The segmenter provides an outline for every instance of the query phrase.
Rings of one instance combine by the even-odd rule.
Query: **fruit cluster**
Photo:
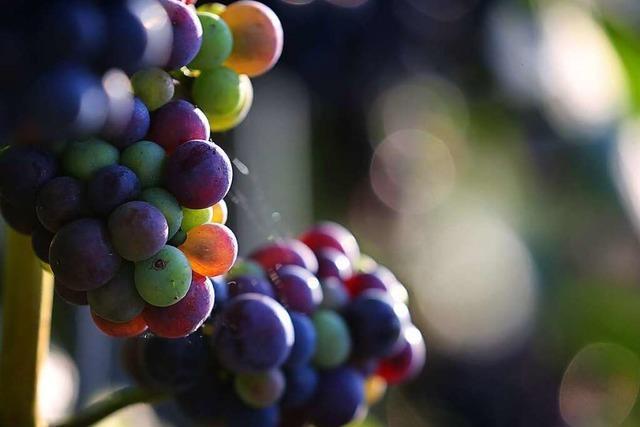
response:
[[[40,139],[29,141],[22,139],[0,151],[0,209],[6,222],[18,232],[31,235],[35,253],[54,274],[57,293],[72,304],[89,304],[96,325],[107,334],[118,337],[135,336],[148,329],[158,336],[172,338],[187,336],[201,326],[214,305],[214,290],[207,276],[218,276],[227,272],[237,257],[237,243],[233,232],[225,226],[227,209],[223,199],[231,187],[232,165],[222,148],[209,141],[210,130],[232,128],[247,113],[252,97],[249,77],[268,71],[278,59],[282,48],[282,28],[272,10],[254,1],[239,1],[229,6],[205,5],[206,11],[197,11],[193,5],[175,0],[143,0],[106,2],[53,2],[47,12],[56,44],[65,45],[69,52],[59,52],[59,64],[42,75],[40,80],[53,84],[41,93],[41,115],[33,115],[29,128],[36,132],[43,125],[56,119],[64,137],[83,134],[84,138]],[[108,39],[108,64],[134,73],[115,80],[105,74],[102,85],[95,83],[91,73],[78,73],[79,66],[60,62],[72,54],[86,61],[96,61],[97,36],[102,20],[113,39]],[[152,30],[156,19],[165,16],[170,30],[170,48],[161,62],[162,68],[140,68],[147,63],[130,52],[138,41],[138,30],[143,31],[146,48],[165,40]],[[75,129],[68,117],[56,116],[58,109],[68,113],[76,101],[87,104],[91,114],[105,114],[98,127]],[[133,102],[99,102],[118,81],[131,91],[123,94]],[[181,97],[190,85],[192,98],[201,109]],[[61,23],[72,25],[67,35]]]
[[[202,329],[186,338],[170,340],[154,337],[141,337],[127,342],[124,353],[124,365],[136,381],[145,387],[166,389],[176,393],[177,402],[184,413],[195,421],[206,423],[222,421],[229,426],[302,426],[309,422],[318,427],[342,426],[365,414],[368,407],[382,397],[387,385],[401,383],[415,376],[421,369],[425,360],[425,345],[420,331],[412,324],[407,306],[407,292],[388,269],[361,255],[355,239],[346,229],[336,223],[321,223],[300,236],[300,240],[291,239],[270,244],[253,252],[246,260],[239,260],[225,276],[211,279],[216,292],[216,301],[211,317]]]

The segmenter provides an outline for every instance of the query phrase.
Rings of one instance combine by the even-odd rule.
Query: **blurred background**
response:
[[[274,71],[253,81],[256,95],[249,117],[235,131],[213,137],[234,159],[236,177],[229,197],[231,226],[237,233],[243,255],[268,238],[297,235],[316,220],[337,220],[353,231],[365,252],[391,268],[410,291],[412,317],[427,339],[427,364],[421,376],[408,385],[391,390],[363,424],[369,426],[551,426],[640,426],[640,243],[640,81],[640,1],[629,0],[261,0],[276,11],[285,29],[285,53]],[[75,308],[55,299],[52,352],[45,371],[41,397],[48,419],[56,419],[104,392],[128,382],[119,365],[119,342],[102,335],[89,320],[88,308]],[[138,405],[104,422],[104,426],[188,425],[169,404],[156,409]]]

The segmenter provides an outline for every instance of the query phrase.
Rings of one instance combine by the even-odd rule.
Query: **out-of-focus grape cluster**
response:
[[[127,341],[123,355],[125,366],[133,378],[143,387],[162,389],[174,393],[182,412],[195,422],[207,424],[222,421],[227,426],[301,426],[310,423],[318,427],[342,426],[365,415],[369,407],[381,399],[389,385],[405,382],[419,373],[425,362],[425,343],[419,330],[413,325],[407,306],[407,291],[391,272],[360,252],[355,237],[347,230],[336,223],[320,223],[296,239],[288,239],[271,243],[254,251],[247,259],[239,259],[226,275],[211,278],[217,298],[210,317],[202,329],[186,338],[171,340],[154,337],[140,337]]]
[[[207,4],[198,11],[192,3],[173,0],[129,0],[125,1],[68,1],[12,3],[4,11],[0,49],[4,61],[0,109],[6,146],[0,153],[0,210],[7,223],[18,232],[31,235],[34,252],[54,275],[57,294],[73,304],[89,304],[96,325],[106,334],[118,337],[135,336],[149,329],[155,335],[172,338],[187,336],[201,326],[214,305],[214,289],[206,277],[226,274],[238,255],[235,234],[225,226],[228,211],[224,199],[232,183],[232,164],[223,149],[209,140],[211,130],[227,130],[237,125],[247,114],[253,97],[249,76],[261,75],[275,64],[282,50],[282,28],[275,14],[259,2],[239,1],[229,6]]]

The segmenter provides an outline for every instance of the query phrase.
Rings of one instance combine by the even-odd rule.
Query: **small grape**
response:
[[[245,119],[251,109],[253,102],[253,88],[250,78],[243,74],[239,76],[240,82],[240,102],[235,109],[223,115],[215,114],[208,114],[208,118],[210,121],[212,131],[217,132],[223,132],[235,127]]]
[[[158,68],[149,68],[138,71],[132,76],[131,81],[134,92],[144,103],[147,107],[149,111],[154,111],[166,104],[172,99],[175,89],[173,79],[166,71]]]
[[[54,290],[56,294],[61,298],[68,303],[79,306],[88,305],[87,291],[77,291],[67,287],[61,284],[59,280],[56,279],[54,282]]]
[[[199,5],[196,10],[199,12],[205,12],[220,16],[224,11],[226,8],[226,6],[220,3],[215,2],[217,3],[207,3]]]
[[[0,197],[8,204],[20,209],[24,209],[35,206],[37,194],[41,187],[54,177],[58,171],[58,167],[55,157],[51,152],[28,146],[12,145],[0,151]]]
[[[168,192],[162,188],[156,187],[144,189],[140,196],[140,199],[151,204],[161,211],[165,217],[168,225],[168,238],[172,238],[178,231],[183,218],[183,213],[176,199]]]
[[[377,373],[382,377],[390,384],[396,384],[404,382],[416,376],[422,369],[425,363],[425,358],[426,354],[425,343],[421,333],[414,325],[404,327],[401,336],[401,344],[398,349],[390,356],[380,361]]]
[[[281,401],[282,407],[287,408],[299,407],[309,402],[315,393],[318,381],[318,375],[317,371],[308,365],[301,365],[294,367],[286,368],[284,372],[286,383],[286,389]]]
[[[135,337],[141,334],[147,330],[147,326],[141,315],[126,323],[116,323],[103,319],[93,312],[91,312],[92,319],[97,327],[104,333],[112,337],[119,338]]]
[[[239,276],[250,276],[262,278],[267,278],[267,275],[261,266],[256,262],[249,259],[238,258],[234,264],[225,277],[229,280]]]
[[[341,367],[336,369],[322,372],[320,375],[315,395],[311,402],[310,412],[312,423],[318,427],[330,427],[341,426],[347,424],[355,418],[361,406],[364,402],[364,380],[357,372],[352,369],[345,367]]]
[[[224,274],[228,271],[236,260],[238,247],[236,238],[232,231],[226,226],[219,224],[204,224],[194,228],[187,233],[187,239],[180,247],[188,259],[194,271],[202,275],[209,276],[216,276]]]
[[[224,426],[231,427],[277,427],[279,416],[277,406],[272,406],[265,408],[253,408],[245,404],[237,396],[233,395],[227,400],[224,413],[226,422]]]
[[[214,314],[218,314],[223,308],[229,299],[229,289],[226,281],[223,276],[219,276],[215,277],[211,277],[210,279],[212,283],[215,297]]]
[[[320,280],[323,295],[323,299],[320,307],[325,309],[338,311],[345,307],[349,301],[350,297],[342,282],[338,279],[334,277],[325,278]]]
[[[210,131],[209,123],[203,112],[190,103],[184,100],[175,100],[168,103],[156,110],[152,115],[150,129],[146,138],[160,145],[170,154],[180,145],[192,140],[208,140]]]
[[[67,223],[80,217],[88,211],[88,204],[83,183],[74,178],[65,176],[54,178],[43,186],[38,194],[36,202],[36,213],[41,224],[51,231],[55,232]]]
[[[52,241],[49,254],[51,268],[58,279],[66,286],[74,290],[83,291],[94,289],[106,283],[114,277],[120,268],[121,259],[116,253],[109,239],[107,229],[101,221],[94,219],[79,219],[64,226],[57,232]]]
[[[138,292],[147,303],[160,307],[170,306],[178,302],[188,293],[192,279],[192,272],[187,259],[180,250],[172,246],[165,246],[153,256],[143,261],[137,262],[135,266],[135,281]]]
[[[194,274],[193,275],[192,281],[187,293],[180,301],[167,307],[156,307],[148,304],[143,313],[143,316],[151,331],[158,336],[166,338],[178,338],[187,336],[197,330],[209,316],[214,306],[214,292],[210,279]]]
[[[327,310],[318,310],[312,317],[313,323],[316,330],[316,349],[313,360],[316,365],[322,368],[331,368],[336,367],[344,363],[347,359],[351,351],[351,339],[347,325],[344,321],[337,313]]]
[[[263,372],[257,373],[240,373],[235,377],[234,388],[239,398],[247,405],[256,408],[263,408],[268,407],[276,403],[283,395],[285,388],[285,379],[283,373],[277,369],[274,369]]]
[[[92,311],[101,318],[116,323],[125,323],[130,321],[142,313],[145,303],[139,295],[135,287],[133,273],[133,266],[128,263],[123,263],[119,272],[110,281],[96,289],[87,292],[87,298]]]
[[[111,140],[116,147],[123,149],[142,139],[148,132],[150,125],[150,116],[149,111],[143,102],[138,98],[134,96],[131,115],[121,131],[109,139]]]
[[[236,276],[228,282],[227,286],[230,298],[233,298],[246,293],[256,293],[268,296],[275,299],[275,293],[270,283],[266,278],[253,276]]]
[[[280,266],[292,265],[296,265],[304,268],[314,274],[317,270],[317,259],[311,250],[305,245],[298,240],[290,239],[286,239],[278,242],[271,243],[256,250],[249,255],[249,258],[259,263],[267,272],[277,270]]]
[[[187,233],[185,232],[180,228],[169,241],[168,243],[172,246],[176,247],[180,247],[186,241],[187,237]]]
[[[219,202],[215,204],[212,208],[213,209],[213,213],[211,221],[212,222],[220,224],[226,224],[228,217],[228,210],[226,202],[224,200],[220,200]]]
[[[191,209],[183,207],[182,209],[183,213],[183,220],[181,226],[182,230],[188,233],[191,229],[197,226],[207,223],[212,221],[213,215],[213,211],[212,207],[205,208],[201,209]]]
[[[352,274],[352,270],[351,263],[348,257],[338,250],[333,248],[324,248],[315,252],[318,262],[318,269],[317,276],[321,279],[330,277],[334,277],[343,280],[349,278]]]
[[[87,195],[90,207],[96,213],[100,215],[108,215],[117,207],[138,197],[141,189],[140,182],[134,172],[130,169],[121,165],[111,165],[103,168],[94,173],[87,185]]]
[[[198,53],[192,61],[188,65],[189,69],[202,70],[208,70],[220,65],[227,59],[231,52],[233,44],[233,40],[231,32],[226,23],[218,16],[214,14],[206,12],[198,11],[197,14],[203,29],[203,35],[202,44]]]
[[[315,276],[305,269],[296,265],[287,265],[280,268],[273,273],[271,278],[278,300],[285,308],[310,315],[322,301],[322,292],[319,281]]]
[[[78,179],[88,181],[94,173],[104,167],[117,164],[119,159],[119,153],[117,148],[101,140],[94,139],[72,142],[67,145],[62,158],[63,168],[66,173]]]
[[[177,0],[160,0],[160,3],[164,8],[171,22],[173,35],[173,42],[170,57],[164,66],[169,69],[178,69],[188,64],[197,54],[201,46],[203,29],[194,9]]]
[[[130,261],[141,261],[154,255],[167,243],[168,227],[165,217],[159,210],[149,203],[140,201],[133,201],[121,205],[113,211],[108,220],[108,226],[113,244],[120,256]]]
[[[386,380],[381,377],[377,375],[371,375],[366,379],[365,384],[365,401],[368,406],[372,406],[376,404],[382,400],[387,389],[387,384]]]
[[[166,181],[167,189],[174,195],[181,205],[193,209],[200,209],[209,207],[222,200],[229,190],[231,185],[232,177],[231,163],[225,152],[218,145],[202,140],[193,140],[179,146],[169,157],[166,169]]]
[[[192,90],[192,95],[195,102],[204,112],[207,116],[212,115],[224,115],[236,111],[242,100],[240,86],[240,79],[238,74],[232,70],[228,68],[220,66],[209,71],[203,71],[195,80]]]
[[[138,178],[143,189],[159,186],[161,182],[166,155],[165,150],[159,145],[152,141],[139,141],[125,149],[121,154],[120,163],[133,171]]]
[[[321,222],[300,236],[300,240],[314,251],[329,247],[336,249],[344,253],[350,260],[353,265],[360,259],[360,252],[359,247],[355,238],[347,229],[339,224],[331,222]]]
[[[306,316],[302,314],[294,312],[290,312],[289,314],[291,318],[294,330],[294,343],[285,365],[289,367],[305,365],[311,360],[316,350],[316,333],[313,322]]]

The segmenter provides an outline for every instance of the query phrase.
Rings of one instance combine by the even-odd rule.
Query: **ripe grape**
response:
[[[150,128],[146,138],[160,145],[170,154],[180,145],[192,140],[208,140],[210,131],[209,122],[201,110],[185,100],[176,100],[167,103],[155,111],[152,116]]]
[[[389,291],[385,283],[379,276],[374,273],[359,273],[354,275],[345,281],[346,288],[352,297],[356,297],[366,291],[373,289],[379,290],[385,292]]]
[[[353,265],[357,262],[360,256],[360,252],[358,244],[354,236],[345,228],[337,223],[329,222],[323,222],[318,224],[300,236],[300,240],[314,251],[329,247],[336,249],[344,253],[350,260]]]
[[[104,167],[117,164],[119,159],[119,153],[117,148],[104,141],[96,139],[72,142],[67,145],[62,158],[63,168],[66,173],[78,179],[88,181],[94,173]]]
[[[271,279],[276,292],[278,301],[287,309],[307,314],[313,313],[322,300],[322,292],[319,281],[315,276],[305,269],[296,265],[287,265],[280,268],[273,273]]]
[[[215,299],[215,304],[213,310],[215,314],[219,313],[223,308],[229,299],[229,291],[227,283],[223,276],[218,276],[216,277],[211,277],[210,279],[212,283],[214,291]]]
[[[166,220],[162,212],[149,203],[140,201],[132,201],[124,204],[115,209],[109,217],[108,226],[113,245],[120,256],[130,261],[142,261],[154,255],[167,243],[168,229]]]
[[[213,309],[214,303],[214,292],[210,279],[193,273],[192,281],[187,293],[181,300],[174,304],[167,307],[157,307],[149,305],[144,309],[143,316],[151,331],[158,336],[166,338],[177,338],[184,337],[194,332],[202,325]]]
[[[35,210],[32,206],[16,206],[11,204],[6,200],[0,197],[0,211],[5,221],[11,228],[20,233],[28,235],[32,233],[38,223],[38,221]]]
[[[139,179],[142,188],[156,187],[161,183],[166,155],[165,151],[162,147],[155,143],[150,141],[143,140],[135,143],[124,150],[121,155],[120,163],[133,171]]]
[[[228,25],[233,35],[234,44],[232,52],[225,64],[240,74],[246,74],[253,77],[264,73],[273,67],[281,55],[283,44],[283,32],[281,24],[278,18],[270,8],[256,1],[237,1],[228,6],[220,16]]]
[[[328,277],[328,278],[320,280],[320,283],[323,295],[323,299],[320,307],[326,309],[339,311],[349,302],[350,297],[341,280],[334,277]]]
[[[212,208],[213,209],[213,213],[211,221],[212,222],[220,224],[226,224],[228,217],[228,210],[226,202],[224,200],[220,200],[219,202],[215,204]]]
[[[271,243],[256,250],[249,255],[251,259],[259,263],[265,270],[270,271],[277,270],[279,267],[287,265],[296,265],[304,268],[315,274],[317,270],[317,259],[311,250],[301,242],[293,239],[287,239],[280,241]]]
[[[265,408],[253,408],[245,404],[238,398],[234,394],[227,400],[224,413],[227,427],[276,427],[278,424],[279,414],[276,405]]]
[[[182,230],[188,233],[191,229],[197,226],[207,223],[212,221],[213,215],[213,211],[212,207],[200,209],[191,209],[182,207],[183,215],[183,220],[181,226]]]
[[[316,332],[316,350],[313,359],[314,364],[322,368],[331,368],[336,367],[344,363],[347,359],[351,351],[352,346],[350,334],[346,324],[342,318],[335,312],[328,310],[319,310],[313,315],[312,319]]]
[[[180,247],[188,259],[193,270],[201,275],[210,276],[217,276],[226,273],[231,267],[236,260],[238,247],[235,236],[231,230],[225,226],[220,224],[204,224],[194,228],[187,233],[187,239]]]
[[[7,203],[21,210],[34,207],[39,189],[56,175],[58,167],[55,157],[52,153],[34,147],[13,145],[0,151],[0,197]]]
[[[77,291],[67,287],[61,284],[59,280],[56,279],[54,282],[54,290],[57,295],[65,301],[71,304],[80,306],[84,305],[88,305],[87,291]]]
[[[135,263],[135,284],[140,295],[147,303],[160,307],[170,306],[181,300],[188,292],[192,279],[192,272],[187,259],[180,250],[172,246],[164,246],[160,251],[148,259]]]
[[[45,184],[41,189],[38,194],[36,202],[36,213],[41,224],[49,230],[55,232],[61,227],[67,223],[80,217],[89,211],[84,186],[81,182],[71,177],[63,176],[54,178]]]
[[[32,247],[36,255],[39,259],[45,263],[49,264],[49,251],[51,242],[53,238],[54,234],[39,224],[37,224],[34,229],[32,235]]]
[[[114,136],[109,138],[116,147],[123,149],[142,139],[148,132],[150,125],[150,116],[149,111],[143,102],[138,98],[134,96],[131,115],[121,131]]]
[[[280,404],[285,408],[299,407],[309,402],[315,392],[318,381],[318,375],[317,371],[308,365],[302,365],[294,367],[287,367],[284,372],[286,383],[286,388]]]
[[[294,330],[294,343],[285,365],[289,367],[304,365],[310,361],[316,350],[316,331],[310,318],[302,314],[290,311],[289,313]]]
[[[83,291],[94,289],[106,283],[113,278],[120,268],[121,259],[116,253],[109,239],[107,229],[101,221],[94,219],[79,219],[64,226],[57,232],[52,241],[49,255],[51,268],[57,278],[66,286],[74,290]]]
[[[324,248],[315,252],[318,262],[318,270],[317,275],[319,279],[333,277],[344,280],[352,275],[352,267],[348,257],[338,250],[333,248]]]
[[[240,373],[235,377],[234,388],[239,398],[247,405],[256,408],[263,408],[268,407],[276,403],[283,395],[285,388],[285,379],[283,373],[277,369],[272,369],[267,371],[258,373]]]
[[[226,67],[220,66],[207,71],[203,71],[195,80],[192,90],[192,96],[195,102],[204,112],[207,116],[212,115],[223,115],[228,114],[237,109],[241,102],[240,78],[236,72]]]
[[[104,333],[112,337],[121,338],[134,337],[141,334],[147,330],[147,326],[141,315],[126,323],[116,323],[103,319],[93,312],[91,312],[92,319],[97,327]]]
[[[173,79],[168,73],[161,69],[157,68],[149,68],[138,71],[131,77],[131,81],[135,95],[141,99],[149,111],[154,111],[166,104],[172,99],[175,89]]]
[[[426,353],[424,340],[419,330],[413,325],[404,327],[401,336],[401,344],[396,352],[390,356],[381,360],[379,366],[377,373],[382,377],[390,384],[396,384],[404,382],[416,376],[424,366]]]
[[[270,282],[265,277],[247,276],[236,276],[227,283],[228,292],[230,297],[233,298],[239,295],[247,293],[256,293],[268,296],[275,299],[275,294]]]
[[[233,44],[233,40],[231,32],[227,24],[218,16],[212,13],[198,11],[197,14],[203,29],[202,43],[198,53],[188,65],[189,69],[202,70],[209,70],[221,64],[227,59],[231,52]]]
[[[173,35],[173,42],[170,56],[167,62],[164,66],[169,69],[178,69],[188,64],[196,55],[201,47],[203,30],[200,21],[197,16],[194,9],[177,0],[160,0],[161,5],[164,7],[171,22]]]
[[[333,370],[321,372],[319,378],[318,385],[314,396],[311,402],[310,412],[312,423],[318,427],[336,427],[346,425],[355,418],[361,406],[364,402],[364,379],[354,370],[347,367],[341,367]]]
[[[226,275],[226,278],[229,280],[239,276],[251,276],[263,278],[267,278],[266,274],[262,267],[257,263],[249,259],[238,258],[233,266]]]
[[[103,168],[94,173],[87,185],[87,195],[90,207],[96,213],[100,215],[108,215],[117,207],[125,203],[138,197],[141,189],[140,182],[134,172],[130,169],[121,165],[111,165]]]
[[[193,140],[179,146],[169,157],[166,169],[166,184],[169,191],[174,195],[181,205],[193,209],[200,209],[209,207],[222,200],[229,190],[231,185],[232,177],[231,163],[225,152],[218,145],[202,140]]]
[[[260,372],[281,366],[288,356],[294,341],[294,334],[291,320],[285,309],[275,301],[267,296],[256,294],[244,294],[229,301],[224,310],[216,320],[216,328],[214,348],[217,354],[218,359],[223,366],[235,372]]]
[[[168,238],[172,238],[179,229],[183,218],[183,213],[176,199],[168,192],[162,188],[156,187],[144,189],[140,196],[140,199],[151,204],[161,211],[167,221],[168,229]]]
[[[386,298],[384,292],[377,290],[369,290],[354,299],[345,310],[345,317],[352,337],[354,352],[361,357],[383,357],[389,355],[399,339],[401,330],[401,322],[394,308]]]
[[[133,273],[133,266],[127,262],[123,263],[119,272],[110,281],[96,289],[87,292],[87,298],[92,311],[101,318],[116,323],[125,323],[130,321],[142,313],[145,303],[139,295],[135,287]]]

